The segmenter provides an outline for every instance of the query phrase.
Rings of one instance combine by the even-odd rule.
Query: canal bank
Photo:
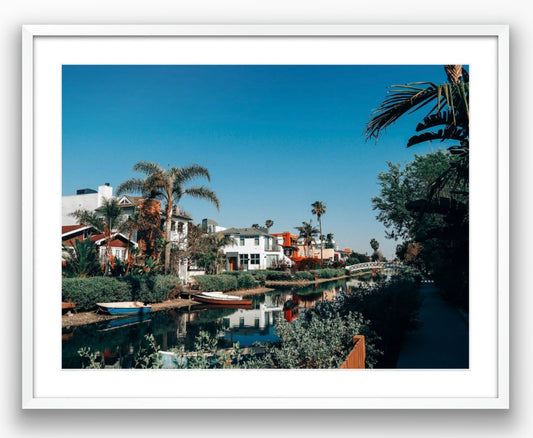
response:
[[[420,293],[423,300],[419,314],[421,325],[419,329],[407,333],[397,362],[397,368],[402,369],[463,369],[469,367],[469,332],[467,319],[455,308],[445,301],[434,284],[421,285]]]
[[[93,311],[89,312],[82,312],[76,313],[72,311],[62,315],[62,328],[68,327],[72,327],[120,318],[120,316],[100,314]],[[153,304],[150,313],[165,310],[187,308],[201,303],[191,298],[178,298],[175,299]],[[249,296],[262,295],[275,289],[264,287],[260,287],[258,288],[248,289],[230,292],[232,295],[245,296]],[[198,292],[190,292],[190,295]]]

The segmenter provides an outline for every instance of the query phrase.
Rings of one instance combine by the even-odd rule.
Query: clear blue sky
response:
[[[405,163],[412,160],[414,154],[424,154],[436,149],[437,145],[419,145],[408,149],[405,145],[422,113],[403,119],[388,129],[378,142],[365,142],[362,134],[371,113],[383,100],[390,85],[418,81],[444,82],[446,77],[442,66],[112,66],[81,66],[63,66],[62,108],[63,114],[62,185],[63,195],[70,195],[80,188],[94,188],[108,182],[115,188],[124,180],[140,175],[130,171],[137,161],[152,161],[164,166],[180,166],[196,163],[207,167],[211,173],[210,187],[218,194],[221,202],[220,213],[206,201],[183,199],[181,207],[193,216],[195,224],[208,217],[227,227],[245,227],[271,219],[275,222],[271,232],[291,231],[296,234],[295,227],[312,218],[310,204],[320,199],[328,209],[323,217],[323,234],[333,233],[340,247],[371,254],[370,239],[376,237],[385,256],[392,257],[398,242],[386,240],[383,225],[375,219],[376,211],[372,210],[371,198],[379,193],[376,176],[387,169],[386,161]]]

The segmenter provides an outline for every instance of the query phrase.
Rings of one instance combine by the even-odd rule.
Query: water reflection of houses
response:
[[[237,309],[234,313],[223,318],[222,322],[224,328],[241,334],[256,333],[264,333],[268,332],[275,322],[275,314],[283,311],[283,302],[291,295],[287,294],[288,295],[265,296],[265,301],[255,306],[255,309]]]

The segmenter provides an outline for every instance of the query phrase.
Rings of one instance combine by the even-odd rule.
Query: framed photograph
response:
[[[23,27],[23,159],[22,400],[24,409],[305,409],[508,409],[509,400],[509,28],[502,25],[31,25]]]

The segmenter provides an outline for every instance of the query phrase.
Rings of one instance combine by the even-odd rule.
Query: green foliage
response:
[[[200,290],[205,291],[223,291],[221,292],[237,289],[238,283],[237,277],[232,275],[226,275],[203,275],[195,276],[195,279],[200,286]]]
[[[311,281],[315,278],[313,276],[310,272],[304,271],[298,271],[293,274],[294,279],[299,280],[306,280]]]
[[[83,347],[78,350],[78,354],[82,360],[82,369],[98,369],[103,368],[104,362],[101,357],[100,353],[91,351],[90,347]]]
[[[393,277],[390,282],[382,282],[358,288],[352,288],[351,293],[341,292],[336,298],[336,305],[342,315],[354,311],[361,312],[365,319],[371,321],[371,327],[381,339],[377,342],[377,347],[383,351],[384,355],[380,360],[378,367],[383,368],[394,368],[404,336],[407,331],[418,327],[418,312],[421,304],[421,300],[418,289],[418,279],[410,275],[404,275],[400,277]]]
[[[288,281],[292,280],[292,276],[290,272],[282,271],[267,271],[266,276],[266,280],[269,281]]]
[[[133,367],[139,369],[154,369],[161,368],[162,366],[158,353],[159,347],[156,342],[154,336],[151,334],[146,334],[143,338],[139,347],[133,359]]]
[[[356,264],[365,263],[369,262],[371,260],[370,257],[365,254],[354,252],[352,252],[346,261],[346,265],[348,266]]]
[[[67,301],[70,299],[77,304],[77,310],[90,310],[95,307],[95,303],[100,302],[141,301],[147,303],[156,303],[175,296],[182,290],[182,281],[176,276],[154,276],[156,277],[133,275],[128,275],[120,278],[102,277],[78,278],[67,278],[62,280],[62,300]]]
[[[253,276],[251,272],[245,271],[230,271],[223,274],[223,275],[227,275],[234,276],[237,280],[237,289],[248,289],[260,286],[260,282]]]
[[[344,276],[346,272],[344,268],[335,269],[331,268],[328,268],[324,269],[316,269],[309,272],[313,275],[318,275],[319,278],[323,279],[327,279],[331,278]]]
[[[88,278],[66,278],[62,280],[62,301],[68,301],[69,299],[76,303],[77,310],[90,310],[95,307],[95,303],[100,302],[132,301],[132,291],[130,286],[126,283],[115,278],[105,277],[90,277]]]
[[[394,239],[401,238],[409,243],[398,247],[397,255],[406,257],[408,244],[416,244],[417,253],[413,263],[427,275],[431,277],[451,301],[466,308],[468,307],[468,275],[469,269],[468,250],[468,197],[452,191],[452,185],[443,185],[440,190],[443,197],[429,201],[427,199],[436,179],[450,167],[456,164],[458,158],[451,154],[440,151],[435,153],[415,157],[414,161],[406,165],[404,169],[397,165],[389,164],[389,172],[379,174],[378,179],[381,187],[380,196],[372,198],[373,209],[380,210],[377,218],[388,228],[387,236]]]
[[[81,241],[77,238],[72,246],[63,245],[63,257],[65,261],[65,264],[63,268],[63,276],[68,277],[87,277],[101,275],[102,273],[101,267],[98,255],[98,251],[96,245],[88,239]]]
[[[267,271],[263,270],[255,270],[251,272],[253,276],[253,277],[258,284],[259,285],[264,286],[266,281],[267,273]]]
[[[372,368],[380,354],[374,347],[376,336],[361,315],[355,312],[351,312],[346,315],[341,316],[331,303],[319,302],[317,307],[307,312],[304,318],[294,323],[290,323],[279,317],[276,322],[276,331],[281,340],[274,343],[261,345],[265,351],[261,356],[253,359],[246,363],[247,368],[339,368],[346,358],[353,347],[353,336],[357,334],[365,335],[366,349],[366,368]]]
[[[168,275],[160,275],[155,277],[153,288],[153,295],[158,298],[152,302],[157,302],[178,297],[183,290],[183,282],[178,276]]]

